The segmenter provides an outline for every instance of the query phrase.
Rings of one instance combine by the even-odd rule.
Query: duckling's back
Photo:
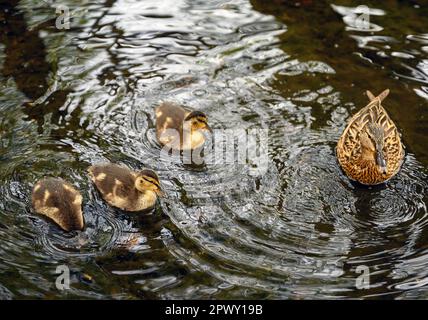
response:
[[[134,208],[135,204],[141,195],[135,187],[136,174],[127,168],[114,164],[103,164],[91,166],[88,170],[91,179],[95,184],[97,188],[100,192],[104,200],[105,200],[111,205],[126,211],[136,211]]]
[[[32,204],[36,212],[51,219],[66,231],[77,230],[82,230],[84,227],[84,223],[82,209],[82,195],[68,183],[60,178],[46,178],[38,182],[37,182],[33,189],[32,198]]]
[[[174,129],[179,130],[181,127],[186,116],[190,111],[176,104],[169,102],[164,102],[156,108],[155,113],[156,111],[156,131],[158,139],[160,138],[163,132],[168,129]]]
[[[103,194],[107,194],[115,192],[118,195],[124,197],[129,197],[134,190],[135,178],[132,173],[129,169],[115,164],[101,164],[89,167],[88,171],[89,171],[92,180]]]

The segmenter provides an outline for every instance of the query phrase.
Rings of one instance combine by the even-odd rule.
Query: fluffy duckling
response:
[[[389,93],[388,88],[378,96],[374,96],[370,91],[366,91],[371,102],[352,117],[349,122],[338,142],[336,150],[338,160],[341,166],[348,177],[361,183],[367,185],[376,185],[385,182],[394,176],[399,170],[403,161],[404,155],[404,149],[397,128],[383,107],[381,103]]]
[[[116,164],[101,164],[95,165],[88,168],[89,175],[104,199],[107,203],[122,210],[131,212],[140,211],[152,208],[155,204],[158,196],[162,195],[158,176],[154,171],[146,169],[139,172],[134,172],[127,168]]]
[[[72,185],[60,178],[44,178],[36,183],[33,189],[32,196],[32,204],[34,209],[37,213],[45,216],[52,220],[65,231],[79,230],[83,230],[84,226],[84,221],[82,211],[82,196]]]
[[[199,111],[193,111],[170,102],[164,102],[157,107],[155,111],[156,115],[156,128],[157,138],[160,143],[176,150],[192,150],[201,147],[205,142],[206,138],[203,132],[212,132],[212,131],[207,122],[207,116],[203,113]]]

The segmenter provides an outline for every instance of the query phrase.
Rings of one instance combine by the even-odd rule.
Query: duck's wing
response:
[[[361,149],[360,134],[365,131],[365,127],[376,115],[377,110],[375,101],[370,103],[365,107],[355,114],[349,121],[347,126],[341,136],[338,142],[337,147],[337,153],[339,160],[346,161],[350,161],[357,158],[361,155],[362,150]]]

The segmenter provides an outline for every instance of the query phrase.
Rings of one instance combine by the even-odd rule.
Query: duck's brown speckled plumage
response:
[[[73,186],[62,179],[58,178],[45,178],[36,183],[33,189],[32,196],[32,204],[34,209],[37,213],[45,216],[52,220],[61,227],[64,231],[81,230],[84,228],[84,222],[82,210],[82,196]]]
[[[138,174],[123,166],[107,163],[109,164],[104,164],[94,165],[88,168],[89,175],[106,202],[113,206],[126,211],[140,211],[152,208],[156,202],[157,196],[153,191],[141,192],[135,188],[135,181],[138,175]],[[142,172],[156,180],[159,178],[149,170],[143,171]]]
[[[196,113],[201,116],[206,117],[202,112],[194,111],[171,102],[163,102],[155,109],[156,117],[156,133],[158,141],[163,145],[166,145],[174,149],[184,150],[189,149],[195,149],[203,145],[205,141],[205,137],[201,132],[197,131],[190,133],[183,129],[183,125],[187,116],[188,116],[192,113]]]
[[[348,177],[361,183],[367,185],[375,185],[385,182],[395,175],[399,170],[403,161],[404,155],[404,149],[397,128],[383,107],[382,102],[388,94],[390,90],[386,90],[376,97],[369,91],[366,92],[371,102],[352,117],[349,122],[338,142],[336,150],[338,160],[342,168]],[[385,173],[381,172],[373,159],[362,156],[361,135],[366,135],[369,124],[375,124],[377,128],[381,128],[384,144],[383,151],[383,155],[387,164]]]

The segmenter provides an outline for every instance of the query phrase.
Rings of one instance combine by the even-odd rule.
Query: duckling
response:
[[[83,230],[84,226],[84,221],[82,211],[82,196],[72,185],[60,178],[44,178],[36,183],[33,189],[32,196],[32,204],[34,209],[37,213],[45,216],[52,220],[65,231],[79,230]]]
[[[92,181],[100,192],[104,200],[109,204],[120,209],[133,212],[151,209],[155,204],[158,196],[162,195],[158,176],[154,171],[146,169],[139,172],[134,172],[126,167],[114,164],[98,164],[87,168]]]
[[[350,179],[355,180],[364,185],[375,185],[383,183],[387,181],[399,172],[404,156],[404,149],[397,128],[386,112],[381,103],[386,98],[389,93],[389,88],[378,96],[374,96],[370,91],[366,92],[371,102],[352,117],[339,140],[337,144],[336,152],[339,163],[346,174]]]
[[[208,132],[213,133],[207,122],[207,117],[203,112],[191,110],[170,102],[164,102],[156,108],[156,128],[157,138],[160,143],[176,150],[193,150],[202,146],[205,142],[206,138],[204,132]]]

